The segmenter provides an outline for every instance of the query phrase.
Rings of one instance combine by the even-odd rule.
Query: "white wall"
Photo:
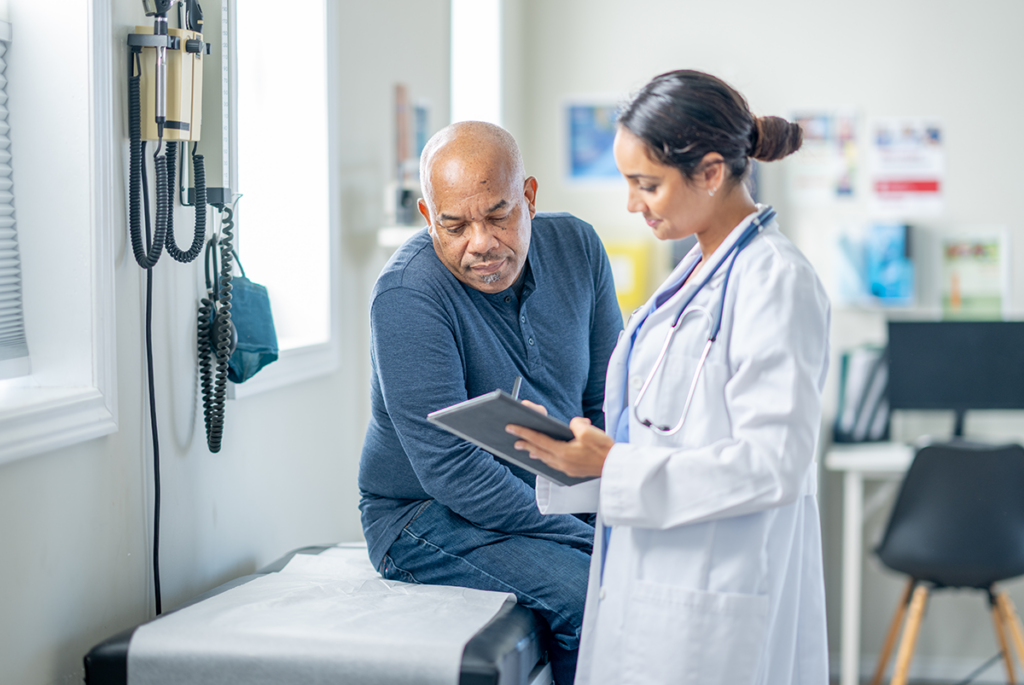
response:
[[[162,470],[161,572],[165,610],[239,574],[246,574],[298,545],[361,539],[355,478],[368,408],[367,294],[384,256],[374,245],[391,155],[391,85],[405,79],[414,94],[433,100],[435,127],[448,122],[448,12],[445,0],[391,0],[383,3],[338,3],[332,121],[332,194],[342,202],[338,224],[345,273],[333,297],[344,322],[341,370],[333,375],[228,403],[223,450],[213,455],[206,448],[196,380],[195,321],[202,276],[201,263],[184,266],[164,257],[155,269],[153,328]],[[27,685],[82,682],[81,658],[96,642],[152,616],[151,543],[152,494],[143,346],[144,278],[127,245],[125,220],[119,217],[116,274],[119,431],[110,436],[0,466],[0,682]],[[11,102],[15,135],[34,142],[15,151],[24,162],[49,163],[57,197],[88,197],[88,176],[68,173],[69,149],[17,102]],[[116,132],[126,132],[125,37],[131,25],[146,23],[138,0],[114,0]],[[78,83],[86,84],[88,66],[85,6],[66,0],[81,40],[58,41],[46,49],[67,51],[64,63]],[[88,222],[54,213],[39,226],[54,239],[79,239]],[[79,91],[52,94],[72,125],[85,130],[89,110]],[[19,222],[35,226],[30,217],[56,211],[52,195],[18,197]],[[30,344],[61,345],[59,325],[29,327]],[[39,82],[16,85],[28,73],[11,52],[8,76],[13,91],[42,87]],[[17,41],[19,13],[33,0],[8,0]],[[118,201],[123,204],[126,161],[118,167]],[[179,210],[174,221],[179,228],[191,225],[191,210]],[[117,140],[117,160],[126,160],[126,140]],[[60,273],[52,272],[50,288],[59,286]]]
[[[506,0],[518,8],[523,62],[516,134],[522,144],[528,172],[539,178],[538,208],[570,211],[594,224],[605,240],[644,239],[649,232],[641,219],[625,212],[625,188],[579,189],[564,183],[560,104],[567,95],[626,95],[660,72],[681,68],[697,68],[724,77],[746,96],[756,114],[786,115],[798,107],[858,107],[863,116],[937,116],[943,121],[947,156],[947,207],[942,224],[1005,224],[1013,233],[1014,265],[1024,261],[1024,233],[1017,199],[1024,177],[1024,136],[1020,135],[1019,113],[1024,109],[1024,82],[1017,73],[1024,62],[1024,46],[1014,33],[1024,20],[1024,5],[1014,0],[983,0],[973,3],[868,0],[858,3],[823,3],[812,0],[705,2],[598,0]],[[919,665],[928,662],[950,678],[967,673],[962,667],[979,664],[997,650],[985,604],[980,596],[939,596],[930,608],[918,645]],[[826,253],[834,216],[800,212],[786,204],[783,163],[767,166],[762,181],[763,197],[779,209],[782,225],[824,273],[829,267],[820,257]],[[835,474],[823,474],[822,499],[831,646],[838,653],[841,486]],[[865,562],[863,652],[877,652],[903,581],[871,560]],[[834,352],[863,340],[882,340],[885,320],[879,313],[836,310],[833,335]],[[978,414],[968,417],[968,433],[1024,438],[1024,423],[1018,414]],[[898,420],[901,437],[915,437],[919,431],[949,432],[949,418],[916,417]],[[869,521],[867,543],[873,542],[888,513],[882,510]],[[1013,281],[1017,310],[1024,301],[1024,278]],[[1024,585],[1010,585],[1015,602],[1024,605]],[[835,381],[826,392],[830,412],[835,410]]]

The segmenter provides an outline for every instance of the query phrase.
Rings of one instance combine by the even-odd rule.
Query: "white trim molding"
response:
[[[0,405],[11,405],[0,408],[0,433],[4,436],[0,448],[0,463],[12,461],[105,435],[117,430],[117,425],[109,406],[109,398],[94,388],[17,388],[4,393]]]
[[[95,389],[104,399],[104,405],[110,416],[98,429],[102,429],[101,436],[117,431],[117,386],[115,268],[116,243],[115,228],[121,225],[123,215],[118,206],[115,189],[119,184],[116,177],[115,152],[119,150],[115,139],[113,33],[112,0],[91,0],[90,51],[90,72],[92,81],[90,89],[90,160],[93,173],[90,182],[91,208],[93,363],[92,379]]]
[[[115,228],[120,225],[114,199],[113,33],[111,0],[92,0],[89,5],[89,18],[90,214],[90,253],[91,346],[91,384],[86,386],[7,388],[0,395],[0,464],[109,434],[117,430],[115,292],[114,288]]]
[[[282,351],[278,360],[261,369],[256,375],[241,384],[229,383],[229,399],[239,399],[277,388],[330,374],[337,370],[339,366],[338,339],[336,331],[332,336],[332,341],[324,344]]]

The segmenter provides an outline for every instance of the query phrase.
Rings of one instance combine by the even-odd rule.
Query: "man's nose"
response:
[[[473,254],[485,254],[493,249],[496,245],[497,241],[490,229],[484,222],[474,222],[470,227],[469,245],[467,247],[468,251]]]

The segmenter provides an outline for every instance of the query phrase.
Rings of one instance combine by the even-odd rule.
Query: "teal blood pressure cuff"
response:
[[[228,362],[228,379],[237,384],[246,381],[268,364],[278,359],[279,349],[267,290],[264,286],[252,282],[243,275],[231,278],[231,318],[237,333],[237,345]]]

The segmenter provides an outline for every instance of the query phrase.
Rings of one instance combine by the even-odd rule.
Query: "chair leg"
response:
[[[997,601],[999,605],[1005,621],[1010,630],[1017,653],[1018,658],[1024,669],[1024,629],[1012,601],[1005,591],[1000,591],[997,596]]]
[[[893,647],[899,634],[910,598],[912,592],[916,583],[915,579],[909,579],[904,589],[894,614],[882,648],[871,685],[881,685],[884,674],[889,662]]]
[[[989,592],[992,615],[994,623],[996,635],[1002,652],[1007,673],[1008,681],[1009,685],[1015,685],[1016,681],[1013,663],[1013,656],[1006,638],[1005,626],[1008,622],[1007,618],[1004,613],[995,593],[995,589],[991,588]]]
[[[907,621],[898,651],[895,669],[890,685],[906,685],[910,666],[926,604],[929,590],[924,585],[920,585],[914,590],[910,606]]]

